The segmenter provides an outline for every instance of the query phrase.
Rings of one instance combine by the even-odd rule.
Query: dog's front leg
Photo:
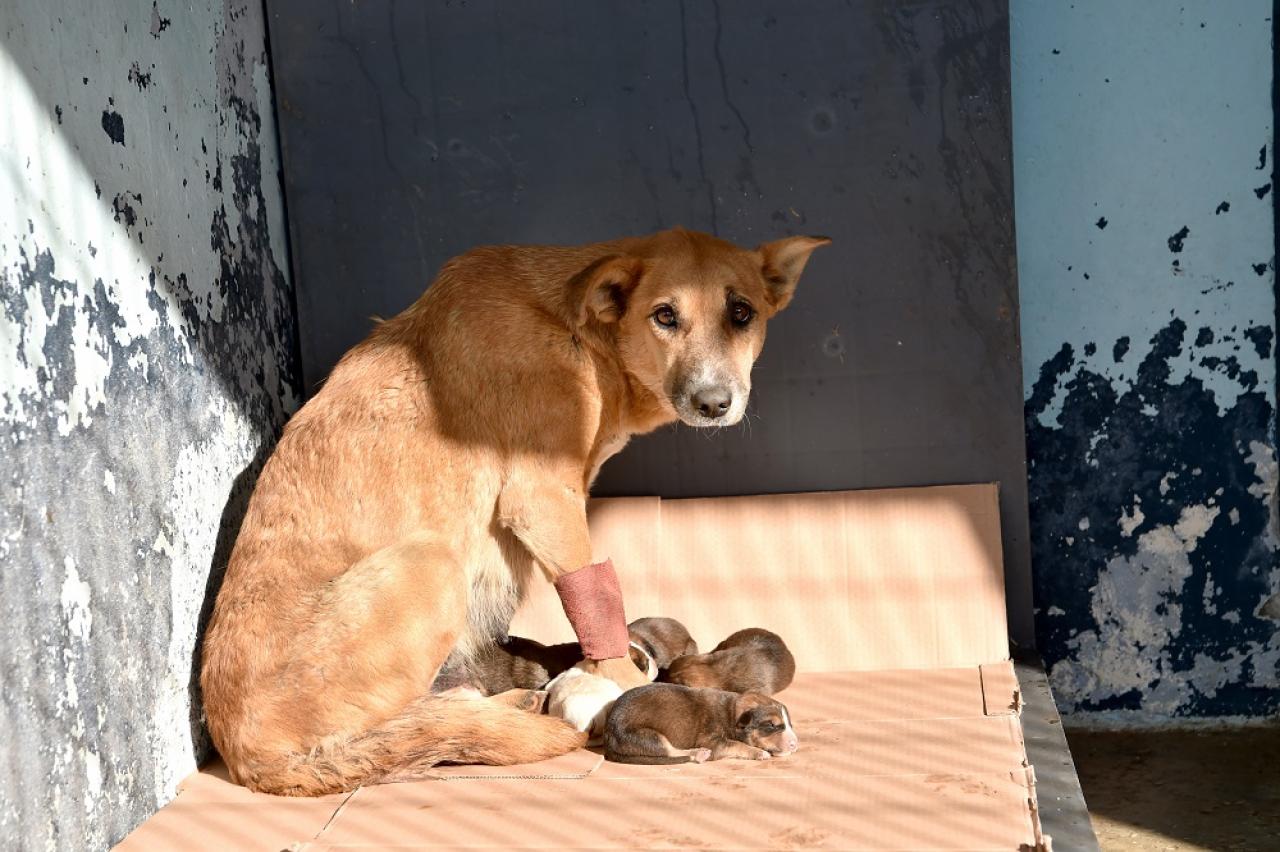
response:
[[[586,516],[586,496],[580,485],[574,485],[571,476],[557,476],[552,472],[532,466],[511,471],[498,500],[498,521],[518,537],[554,584],[586,658],[581,669],[612,679],[625,690],[648,682],[630,659],[630,643],[621,591],[610,561],[591,564],[591,545]]]

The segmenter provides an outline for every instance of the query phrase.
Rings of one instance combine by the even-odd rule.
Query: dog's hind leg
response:
[[[259,697],[275,712],[263,715],[264,726],[290,733],[291,746],[305,748],[329,737],[356,735],[399,713],[408,703],[428,694],[435,675],[465,628],[468,602],[465,573],[451,549],[423,535],[409,538],[374,552],[350,567],[317,593],[309,608],[307,624],[297,625],[290,658],[269,684],[258,684],[267,693]]]

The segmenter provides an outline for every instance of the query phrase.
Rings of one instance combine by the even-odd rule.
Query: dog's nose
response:
[[[711,387],[694,392],[691,398],[692,404],[701,415],[714,419],[724,416],[730,408],[732,397],[728,389],[723,387]]]

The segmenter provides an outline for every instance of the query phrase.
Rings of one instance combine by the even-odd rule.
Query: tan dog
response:
[[[558,719],[518,711],[491,699],[463,700],[432,696],[429,688],[442,663],[472,658],[503,634],[537,568],[552,579],[584,567],[593,559],[584,504],[599,466],[635,435],[677,419],[698,427],[736,423],[747,406],[751,367],[764,342],[766,321],[789,302],[810,253],[827,239],[793,236],[748,251],[704,234],[675,230],[644,237],[573,247],[486,247],[449,261],[423,296],[345,355],[319,393],[293,417],[258,481],[233,552],[204,643],[201,681],[210,732],[234,779],[254,789],[293,795],[316,795],[372,783],[413,778],[440,761],[505,764],[544,759],[576,748],[584,738]],[[582,666],[627,687],[644,681],[629,658],[584,662]]]

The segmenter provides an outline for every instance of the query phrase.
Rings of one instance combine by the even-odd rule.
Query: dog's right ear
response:
[[[625,312],[628,297],[640,278],[643,266],[639,258],[623,255],[609,255],[592,263],[572,278],[568,290],[568,299],[571,315],[579,327],[594,319],[603,323],[617,322]]]

